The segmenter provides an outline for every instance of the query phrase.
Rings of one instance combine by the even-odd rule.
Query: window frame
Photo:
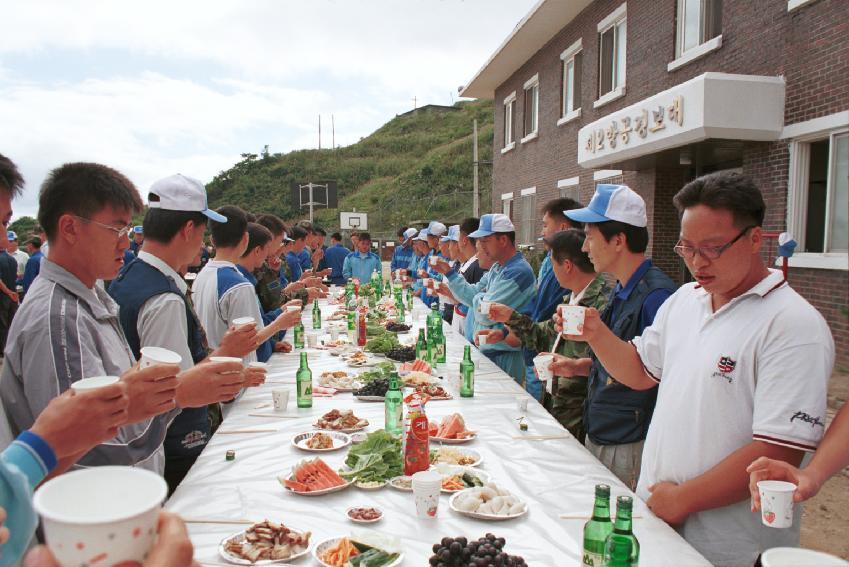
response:
[[[624,96],[627,78],[627,3],[623,3],[597,25],[598,57],[598,67],[597,100],[593,103],[596,108]],[[611,66],[611,90],[602,93],[603,70],[602,47],[602,36],[614,28],[612,49],[613,59]],[[619,64],[618,56],[620,49],[620,44],[624,44],[623,49],[624,60],[621,66],[621,78],[618,72]],[[624,42],[621,37],[620,24],[624,33]]]
[[[513,191],[508,193],[504,193],[501,195],[502,207],[502,214],[504,214],[512,221],[514,217],[514,200]]]
[[[539,85],[539,75],[537,72],[523,84],[523,136],[520,142],[523,144],[538,137],[539,125],[539,96],[540,92]],[[536,94],[533,98],[533,129],[528,131],[527,117],[528,109],[528,91],[532,90]]]
[[[558,126],[564,124],[580,117],[582,105],[581,93],[575,91],[575,78],[577,74],[582,71],[583,63],[582,37],[581,37],[560,54],[561,64],[560,116],[557,122]],[[571,86],[568,82],[567,66],[571,63],[573,71]],[[568,109],[567,96],[567,87],[571,95],[572,109]],[[580,54],[580,68],[576,63],[576,57]],[[576,108],[574,102],[576,93],[579,105]],[[578,85],[582,85],[583,79],[582,75]]]
[[[503,104],[504,128],[503,146],[501,150],[502,154],[512,150],[515,146],[515,111],[517,96],[516,90],[514,91],[504,99]],[[509,121],[507,120],[508,108],[510,117]],[[508,132],[509,134],[509,143],[508,140]]]
[[[675,59],[667,65],[668,72],[673,71],[722,47],[722,31],[712,38],[702,39],[705,33],[705,4],[706,0],[700,0],[700,14],[699,27],[700,43],[688,49],[684,48],[684,38],[686,26],[686,0],[677,0],[676,19]]]

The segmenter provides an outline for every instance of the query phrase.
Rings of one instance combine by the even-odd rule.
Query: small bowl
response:
[[[367,434],[365,433],[359,432],[361,433],[355,433],[351,434],[351,442],[354,444],[358,444],[364,442],[367,438]]]
[[[373,506],[356,506],[346,509],[346,517],[351,521],[355,523],[370,524],[378,522],[382,519],[384,515],[381,509],[377,507]],[[376,518],[371,520],[367,520],[357,519],[351,516],[351,512],[358,508],[370,508],[376,510],[380,515]]]

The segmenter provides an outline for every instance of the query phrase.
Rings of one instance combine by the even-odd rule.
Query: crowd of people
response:
[[[822,316],[787,284],[781,272],[767,268],[762,252],[765,203],[752,178],[723,171],[693,180],[680,190],[673,201],[681,216],[680,242],[674,247],[695,280],[680,287],[648,258],[649,234],[644,200],[626,185],[599,185],[587,207],[570,199],[553,199],[542,208],[543,259],[536,273],[517,246],[515,226],[506,214],[488,214],[448,226],[436,220],[421,228],[401,227],[390,265],[392,279],[409,286],[426,306],[439,304],[445,322],[520,384],[615,475],[715,565],[751,565],[764,548],[799,544],[799,523],[784,531],[764,527],[757,514],[756,481],[768,478],[790,479],[798,485],[797,501],[813,496],[828,477],[848,463],[849,418],[843,409],[825,433],[826,390],[835,355],[832,336]],[[22,258],[14,232],[0,231],[0,324],[4,324],[4,358],[0,380],[0,516],[0,567],[16,563],[27,550],[38,522],[30,501],[39,483],[76,466],[126,465],[146,468],[164,476],[172,492],[187,473],[226,414],[229,403],[266,379],[262,365],[276,352],[292,351],[285,332],[301,320],[300,308],[327,294],[326,280],[338,286],[353,278],[366,281],[383,268],[367,232],[353,233],[349,250],[339,232],[331,233],[307,221],[288,224],[272,214],[253,214],[231,205],[209,210],[203,183],[177,174],[156,181],[147,192],[147,210],[134,184],[117,170],[94,163],[73,163],[53,170],[40,189],[38,220],[43,234],[27,241],[33,255]],[[147,565],[190,564],[192,546],[178,517],[162,512],[159,546]],[[24,182],[12,161],[0,155],[0,217],[7,228]],[[560,305],[586,307],[581,335],[564,335]],[[163,347],[180,355],[180,363],[139,367],[143,348]],[[70,389],[76,380],[101,375],[121,376],[119,383],[82,394]],[[552,353],[554,380],[541,382],[532,362],[539,353]],[[50,565],[49,551],[38,547],[26,557],[33,564]],[[22,301],[16,290],[32,270]],[[817,451],[810,464],[800,469],[805,454]],[[145,211],[142,225],[132,226],[132,217]],[[237,357],[240,363],[213,357]]]

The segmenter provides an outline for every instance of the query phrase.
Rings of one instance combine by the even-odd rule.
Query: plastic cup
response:
[[[547,382],[553,380],[553,374],[548,368],[554,359],[553,354],[541,354],[534,357],[533,362],[540,381]]]
[[[437,518],[439,499],[442,483],[442,476],[438,473],[434,471],[422,471],[415,473],[412,477],[412,489],[414,497],[417,517],[422,518]]]
[[[247,316],[245,317],[240,317],[233,320],[232,324],[237,328],[247,325],[256,324],[256,321],[254,317]]]
[[[278,412],[282,412],[286,411],[288,405],[289,397],[290,393],[288,389],[282,388],[276,388],[272,390],[272,399],[274,410]]]
[[[528,409],[529,399],[526,395],[521,397],[517,398],[517,409],[521,412],[526,412]]]
[[[314,348],[318,347],[319,334],[314,332],[306,333],[307,344],[309,348]]]
[[[767,550],[761,555],[760,562],[763,567],[797,567],[801,566],[816,567],[849,567],[849,562],[832,555],[823,552],[808,549],[787,547],[779,547]]]
[[[339,329],[336,327],[331,327],[329,330],[330,338],[331,336],[331,341],[337,341],[339,337]]]
[[[161,347],[145,346],[141,350],[140,368],[146,368],[158,364],[180,364],[182,361],[182,356],[170,350]]]
[[[490,311],[490,308],[492,303],[493,302],[484,300],[479,303],[479,312],[484,315],[488,315]]]
[[[436,266],[438,261],[438,257],[435,256],[431,256],[428,261],[431,266]]]
[[[797,488],[795,484],[784,481],[764,480],[757,483],[761,501],[761,518],[764,525],[775,528],[788,528],[792,526],[793,520],[793,494]]]
[[[562,319],[563,335],[581,335],[583,332],[583,327],[585,318],[586,308],[578,305],[560,305],[560,315]]]
[[[78,393],[86,392],[117,383],[121,378],[117,376],[98,376],[82,379],[74,382],[70,385],[71,389]]]
[[[34,493],[33,505],[42,518],[47,545],[62,566],[89,565],[94,558],[104,565],[143,564],[151,547],[156,539],[158,515],[167,493],[167,484],[161,476],[140,468],[112,466],[101,466],[70,472],[50,480]]]

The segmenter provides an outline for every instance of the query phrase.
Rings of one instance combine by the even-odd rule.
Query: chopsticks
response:
[[[242,434],[261,433],[278,432],[278,429],[246,429],[244,430],[218,430],[215,434]]]
[[[253,413],[246,415],[253,417],[271,417],[287,419],[294,419],[302,417],[298,415],[293,415],[270,413]]]
[[[536,441],[545,440],[567,439],[571,436],[567,435],[514,435],[511,439],[518,440]]]
[[[204,518],[184,518],[183,521],[188,524],[239,524],[250,525],[256,523],[252,521],[244,519],[226,519]]]

